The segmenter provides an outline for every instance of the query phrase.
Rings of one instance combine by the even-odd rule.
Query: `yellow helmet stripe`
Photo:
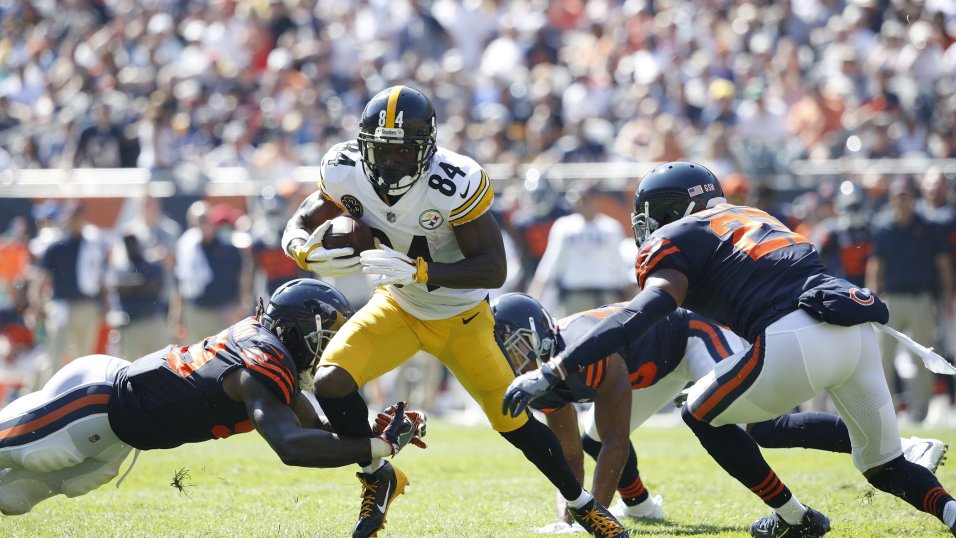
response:
[[[395,119],[398,99],[403,86],[399,85],[394,87],[390,93],[388,99],[386,111],[385,126],[387,128],[395,128]]]

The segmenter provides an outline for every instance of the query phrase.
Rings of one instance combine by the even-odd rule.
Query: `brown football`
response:
[[[327,249],[345,248],[350,247],[354,249],[354,255],[359,255],[362,251],[375,248],[371,229],[362,221],[346,213],[333,219],[331,227],[326,232],[323,238],[323,247]]]

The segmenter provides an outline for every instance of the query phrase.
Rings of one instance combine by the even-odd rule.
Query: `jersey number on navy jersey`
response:
[[[809,243],[808,239],[799,234],[794,233],[779,221],[765,212],[754,208],[744,207],[736,207],[729,210],[722,209],[715,215],[709,218],[710,230],[723,240],[731,238],[735,247],[744,252],[754,260],[758,260],[763,257],[780,249],[793,245],[803,243]]]
[[[216,353],[219,348],[225,346],[228,339],[228,328],[214,336],[200,342],[192,345],[187,348],[188,358],[181,348],[176,348],[166,355],[166,360],[171,369],[183,377],[188,377],[196,370],[208,362],[216,357]]]

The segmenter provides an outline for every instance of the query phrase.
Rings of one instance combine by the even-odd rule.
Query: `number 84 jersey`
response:
[[[485,172],[474,160],[441,147],[437,149],[428,171],[393,205],[389,205],[379,198],[365,173],[356,141],[352,140],[332,147],[322,159],[318,188],[324,197],[369,226],[377,242],[407,254],[414,259],[419,256],[429,262],[452,263],[464,258],[452,228],[471,221],[486,213],[495,197],[491,182]],[[399,305],[408,313],[420,319],[441,319],[454,316],[471,308],[488,296],[486,289],[454,289],[431,285],[415,284],[401,287],[387,286],[389,291]]]

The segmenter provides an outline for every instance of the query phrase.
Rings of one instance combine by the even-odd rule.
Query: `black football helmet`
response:
[[[724,195],[720,183],[712,172],[698,163],[677,161],[661,165],[653,169],[644,176],[635,192],[634,209],[631,218],[635,242],[639,246],[658,228],[706,208],[711,200],[719,198],[723,201]]]
[[[437,148],[436,144],[437,134],[435,110],[428,98],[420,92],[412,88],[400,85],[388,88],[375,95],[365,107],[360,122],[360,128],[357,140],[362,155],[364,171],[379,195],[399,196],[407,192],[419,177],[426,173]]]
[[[538,365],[551,359],[557,349],[557,331],[553,320],[549,314],[537,300],[523,293],[506,293],[491,301],[491,308],[495,321],[494,333],[499,344],[503,349],[511,367],[518,376],[533,361]]]
[[[261,323],[277,336],[292,354],[297,368],[301,372],[314,373],[322,352],[328,342],[354,312],[353,308],[348,299],[332,286],[316,279],[304,278],[290,281],[280,287],[274,292],[267,306],[257,314]]]

